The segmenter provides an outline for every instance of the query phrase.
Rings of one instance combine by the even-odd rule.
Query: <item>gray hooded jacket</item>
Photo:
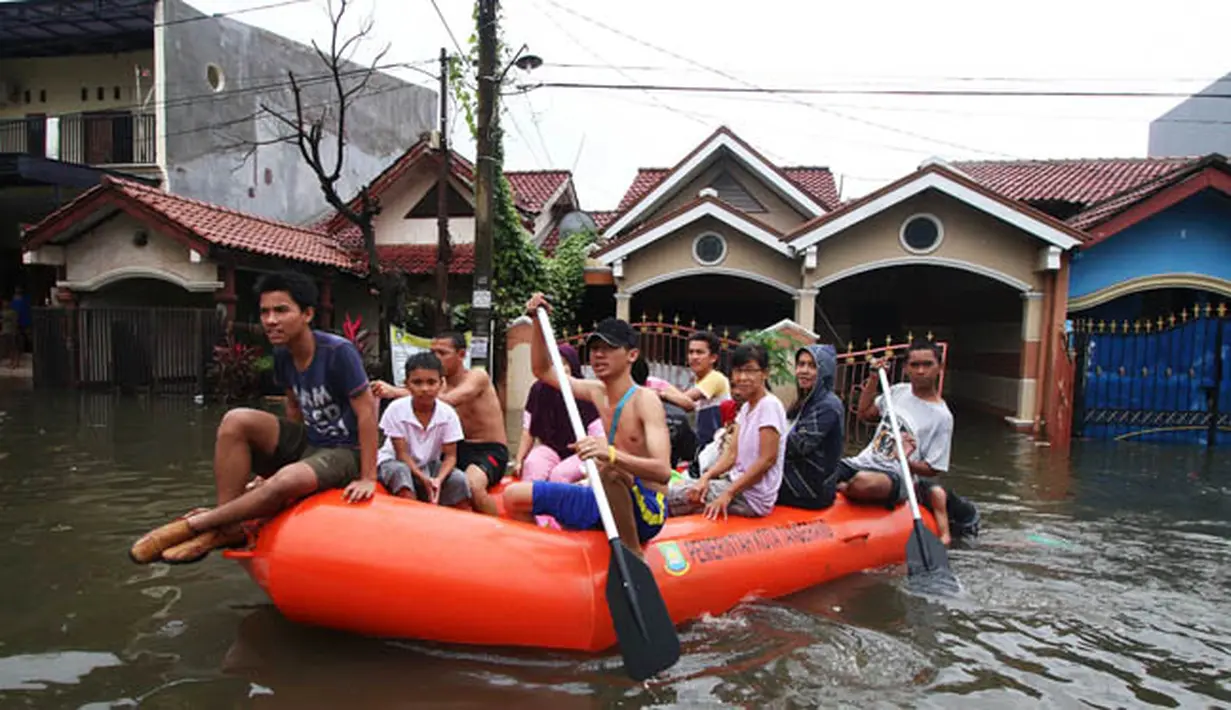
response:
[[[836,372],[836,352],[831,345],[809,345],[797,352],[796,357],[805,350],[811,354],[818,366],[817,382],[799,407],[788,435],[785,448],[784,474],[778,500],[780,504],[817,509],[831,506],[835,493],[834,474],[843,449],[844,405],[833,391]]]

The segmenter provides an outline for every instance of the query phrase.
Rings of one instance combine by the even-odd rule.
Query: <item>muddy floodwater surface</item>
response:
[[[224,410],[175,398],[48,393],[11,388],[0,395],[0,708],[177,708],[612,707],[1231,707],[1231,445],[1211,454],[1195,447],[1078,442],[1065,462],[985,417],[958,411],[950,484],[980,505],[984,533],[974,544],[956,546],[949,557],[965,591],[951,600],[911,594],[900,568],[870,571],[779,600],[751,600],[727,614],[682,627],[683,657],[664,679],[647,687],[624,677],[617,654],[589,655],[444,646],[414,641],[380,641],[298,626],[283,619],[239,566],[216,555],[197,565],[139,567],[127,560],[126,549],[145,529],[212,498],[211,460],[214,428]],[[491,599],[514,613],[518,599]]]

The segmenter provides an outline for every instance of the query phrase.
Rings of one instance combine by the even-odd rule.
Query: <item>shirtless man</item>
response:
[[[437,398],[456,409],[465,437],[457,446],[457,467],[465,472],[470,491],[472,505],[477,511],[490,515],[498,515],[496,500],[488,493],[488,488],[499,483],[505,474],[509,458],[504,417],[496,391],[487,372],[463,367],[466,345],[463,335],[456,332],[443,332],[433,339],[431,349],[444,367],[446,388]],[[386,399],[408,396],[410,391],[377,380],[372,386],[373,394]]]
[[[652,390],[634,385],[629,368],[638,355],[638,334],[627,322],[610,317],[599,324],[588,339],[589,361],[598,380],[569,378],[574,397],[596,404],[608,437],[589,436],[571,445],[582,459],[595,461],[622,543],[635,554],[644,559],[643,544],[657,535],[666,519],[665,493],[671,477],[669,432],[662,403]],[[564,529],[585,530],[602,528],[595,494],[587,486],[555,482],[538,481],[513,483],[504,490],[505,508],[511,518],[533,523],[536,515],[551,515]],[[551,308],[543,295],[536,293],[526,305],[535,330],[531,340],[531,362],[536,378],[558,389],[559,385],[536,314],[538,307]]]

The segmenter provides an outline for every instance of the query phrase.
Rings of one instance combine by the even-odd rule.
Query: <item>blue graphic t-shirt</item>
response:
[[[315,352],[310,365],[302,372],[296,370],[292,356],[287,348],[274,348],[274,379],[279,386],[293,391],[302,411],[309,444],[316,448],[359,448],[357,422],[350,398],[370,385],[360,355],[354,344],[339,336],[314,330]]]

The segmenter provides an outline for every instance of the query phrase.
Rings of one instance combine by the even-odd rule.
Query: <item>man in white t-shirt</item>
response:
[[[949,466],[954,418],[938,389],[941,362],[940,349],[929,341],[915,340],[906,355],[909,382],[892,385],[889,393],[901,430],[901,437],[913,478],[931,484],[937,476],[947,471]],[[838,467],[838,489],[851,501],[886,504],[893,507],[907,498],[884,394],[878,394],[878,371],[884,363],[874,361],[860,396],[858,415],[864,421],[879,422],[871,441],[858,455],[840,460]],[[950,541],[945,492],[940,485],[924,485],[930,506],[935,516],[942,541],[947,545]]]
[[[454,507],[469,506],[469,487],[465,474],[457,468],[457,444],[464,436],[460,420],[454,408],[437,398],[444,379],[443,367],[438,357],[431,352],[420,352],[407,359],[405,386],[412,394],[392,401],[379,422],[386,439],[378,453],[378,479],[391,494]]]

